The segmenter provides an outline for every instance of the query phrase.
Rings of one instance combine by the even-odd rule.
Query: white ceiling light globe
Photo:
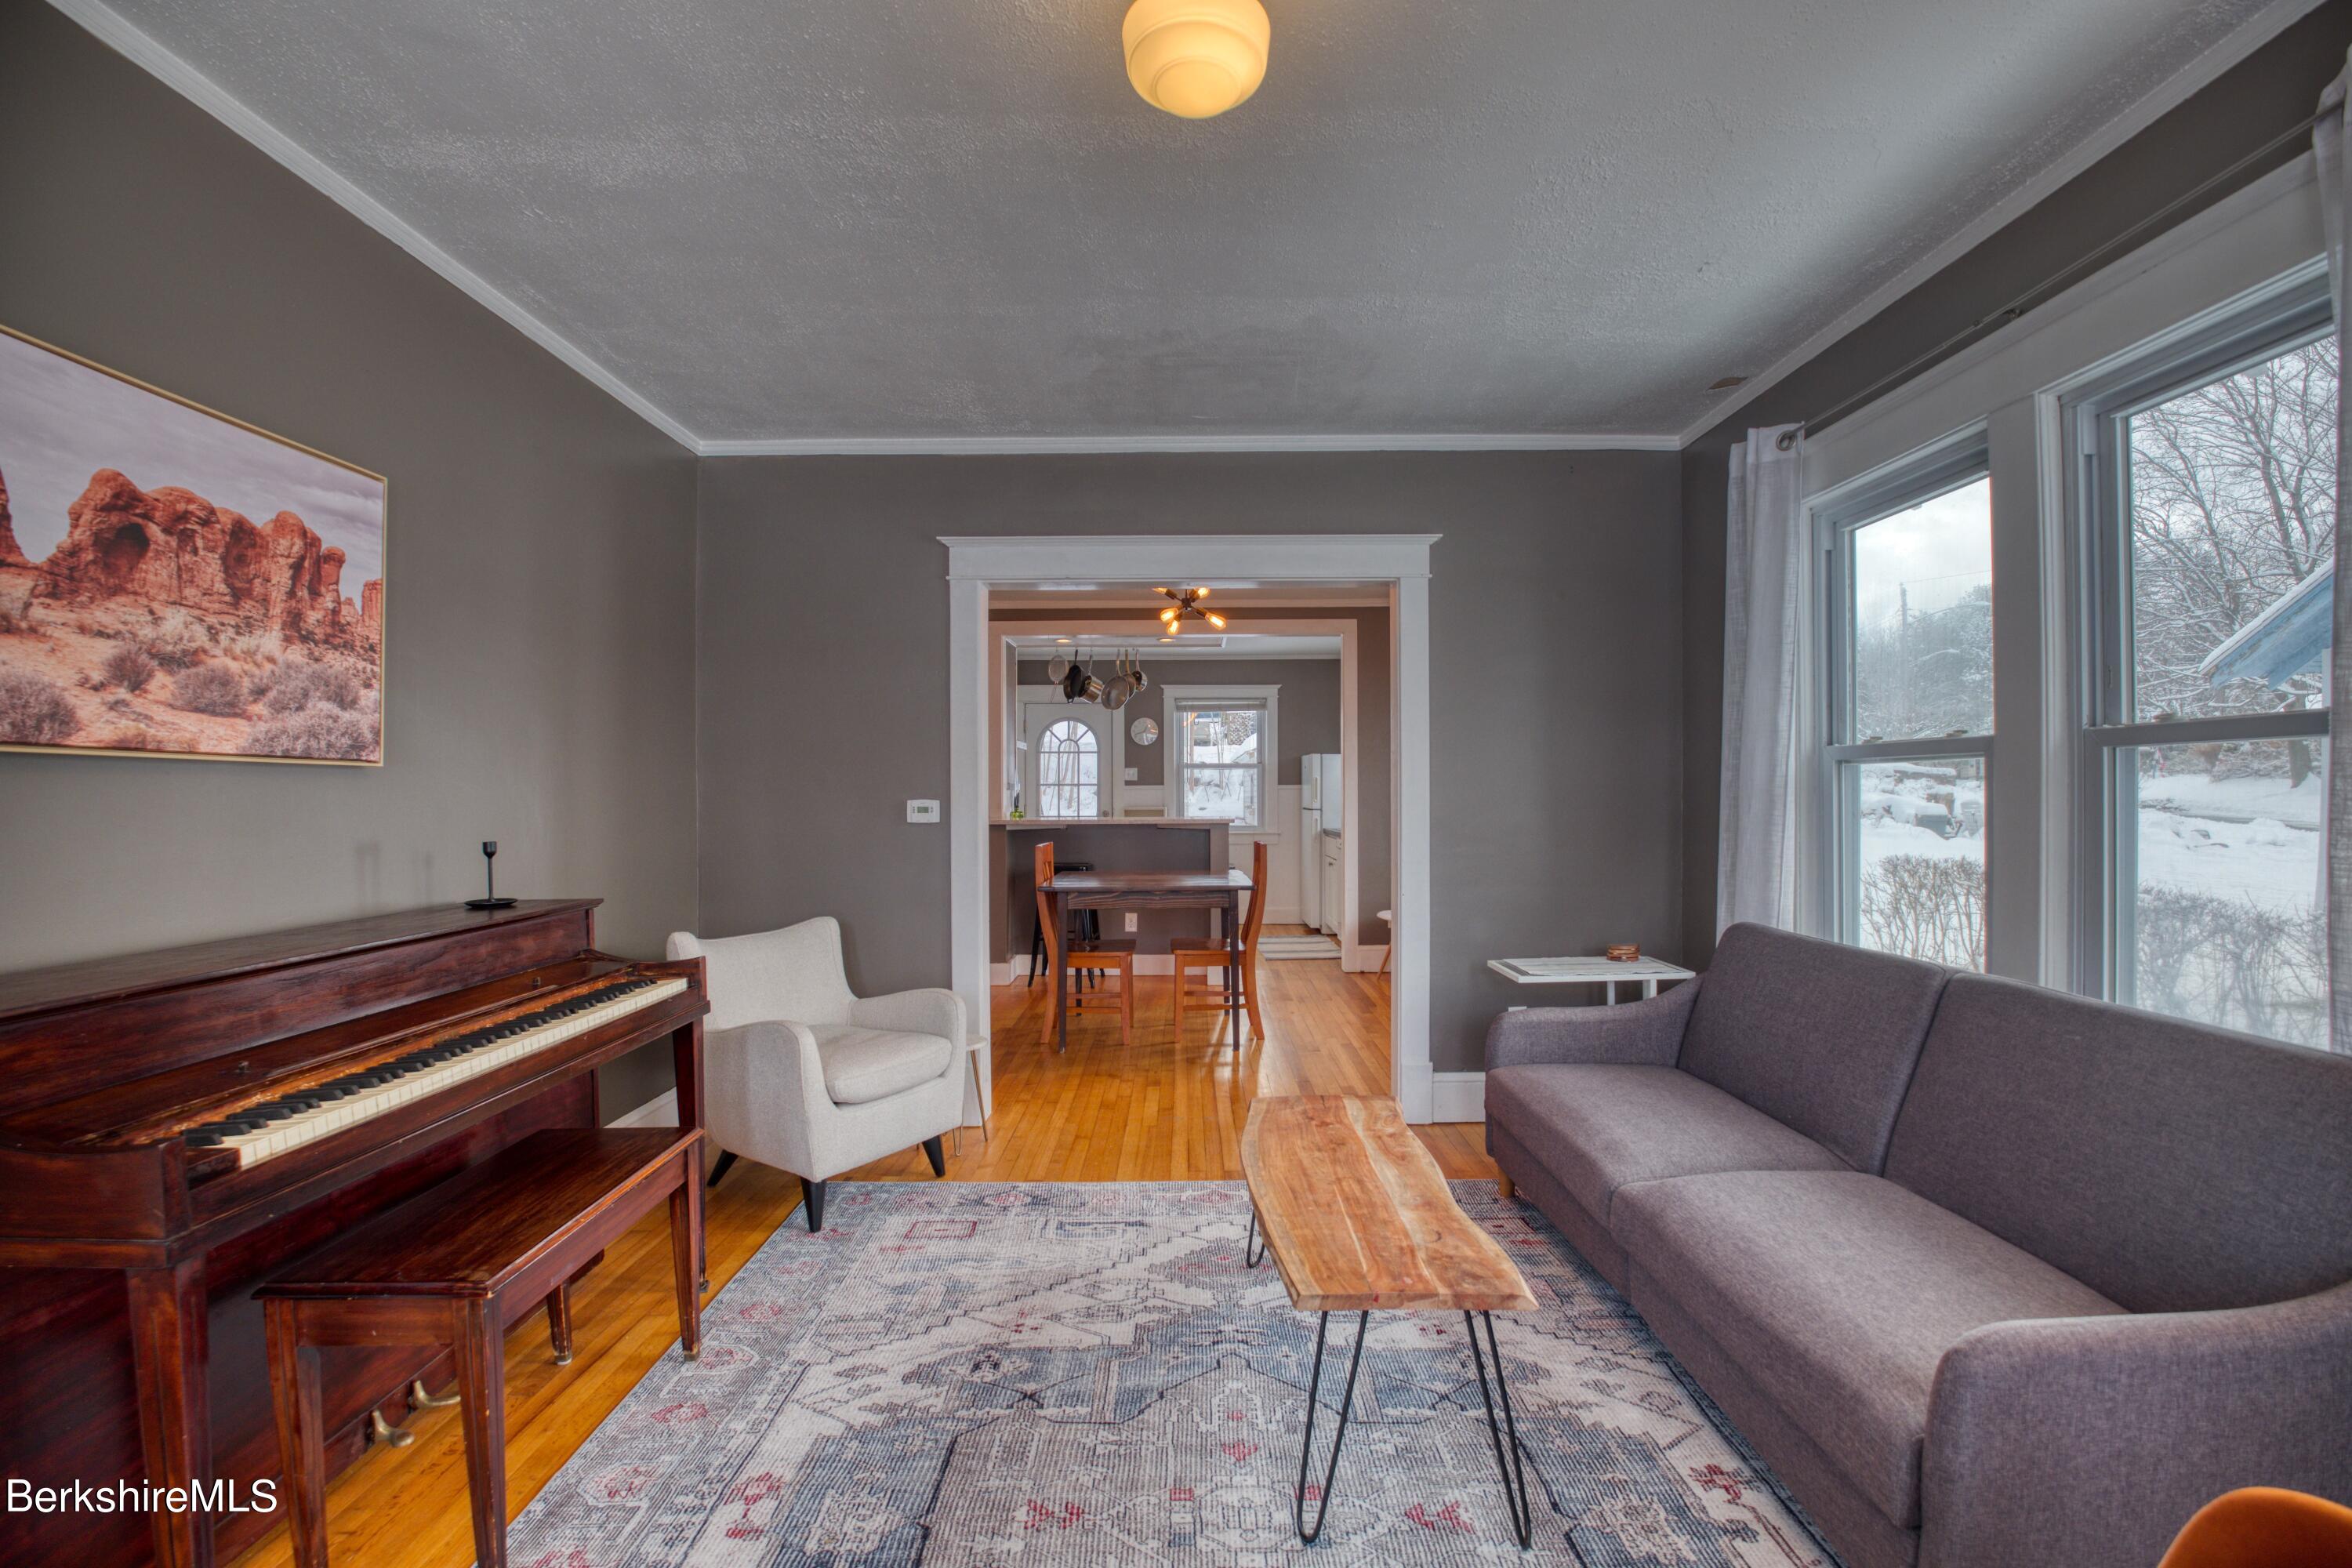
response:
[[[1136,0],[1124,19],[1122,38],[1129,78],[1139,94],[1157,108],[1183,118],[1201,119],[1223,113],[1250,98],[1265,78],[1270,38],[1270,23],[1261,0]]]

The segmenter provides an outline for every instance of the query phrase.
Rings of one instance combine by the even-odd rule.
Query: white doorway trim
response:
[[[993,751],[992,704],[1001,700],[1003,650],[989,626],[989,589],[1108,583],[1154,584],[1178,581],[1222,587],[1297,583],[1363,584],[1386,589],[1392,607],[1391,750],[1396,806],[1392,826],[1391,1087],[1408,1121],[1427,1123],[1433,1117],[1433,1075],[1429,1024],[1431,873],[1429,557],[1437,534],[1200,536],[941,537],[949,552],[952,982],[976,1021],[990,1018],[988,831],[1003,768]]]

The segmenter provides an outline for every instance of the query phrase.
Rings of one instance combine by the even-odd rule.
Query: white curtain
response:
[[[1806,546],[1801,489],[1801,426],[1750,428],[1746,441],[1732,450],[1728,495],[1724,710],[1717,930],[1745,921],[1791,928],[1796,923],[1801,649],[1802,646]]]
[[[2345,479],[2352,474],[2352,405],[2339,370],[2339,416],[2332,648],[2329,664],[2331,703],[2327,756],[2327,902],[2330,978],[2330,1040],[2336,1052],[2352,1052],[2352,510],[2347,510]],[[2336,321],[2340,336],[2352,318],[2352,249],[2347,247],[2347,214],[2352,212],[2352,192],[2347,192],[2347,171],[2352,169],[2352,141],[2347,141],[2346,107],[2347,78],[2352,78],[2352,60],[2323,95],[2315,141]]]

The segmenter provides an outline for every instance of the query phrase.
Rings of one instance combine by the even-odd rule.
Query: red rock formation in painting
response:
[[[344,551],[327,544],[295,514],[282,510],[264,528],[184,489],[166,486],[144,492],[119,471],[101,468],[68,510],[69,531],[45,564],[44,597],[89,604],[123,596],[184,607],[211,620],[231,621],[257,630],[271,629],[314,645],[374,650],[382,634],[341,592]],[[380,584],[371,582],[362,595],[380,595]]]
[[[21,566],[29,564],[14,534],[5,476],[0,476],[0,566]]]

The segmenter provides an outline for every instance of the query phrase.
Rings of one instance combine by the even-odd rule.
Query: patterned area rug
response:
[[[1314,1548],[1295,1539],[1291,1513],[1315,1318],[1292,1311],[1272,1265],[1243,1266],[1247,1200],[1240,1184],[858,1184],[835,1189],[822,1236],[786,1222],[706,1310],[704,1357],[690,1364],[674,1348],[522,1513],[509,1537],[518,1568],[764,1568],[899,1564],[1257,1568],[1280,1562],[1436,1568],[1499,1563],[1781,1567],[1834,1563],[1771,1479],[1622,1300],[1530,1209],[1499,1202],[1490,1182],[1454,1184],[1464,1207],[1511,1248],[1543,1306],[1497,1321],[1537,1510],[1536,1551],[1516,1547],[1459,1317],[1376,1313],[1325,1534]],[[1345,1352],[1325,1366],[1326,1412],[1336,1410]],[[1354,1319],[1334,1315],[1334,1347],[1348,1344]]]

